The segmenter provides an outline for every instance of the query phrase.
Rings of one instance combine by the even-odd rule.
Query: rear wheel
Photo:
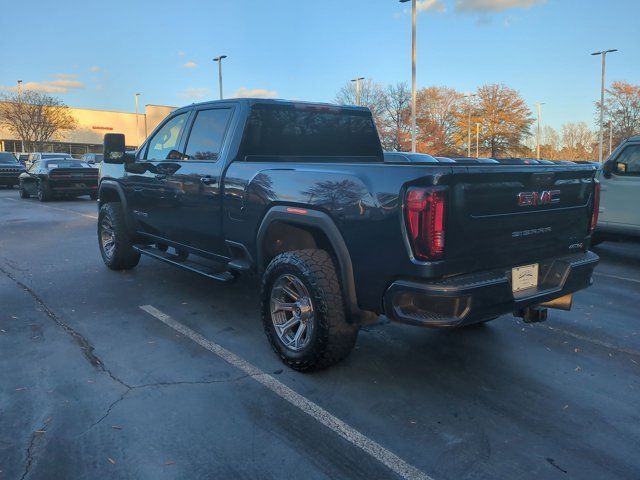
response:
[[[263,276],[261,297],[262,303],[262,319],[266,334],[274,350],[285,364],[296,370],[309,371],[324,368],[336,363],[345,358],[353,350],[360,327],[347,323],[342,293],[332,258],[328,253],[322,250],[309,249],[287,252],[279,255],[272,260]]]
[[[133,243],[126,226],[124,212],[120,203],[106,203],[101,207],[98,218],[98,236],[100,251],[104,262],[107,267],[113,270],[126,270],[134,268],[139,263],[140,253],[133,249]]]
[[[43,182],[39,180],[37,187],[37,197],[40,202],[46,202],[50,200],[51,196],[50,190],[47,185]]]
[[[19,190],[20,198],[26,199],[31,197],[30,196],[30,195],[25,189],[23,182],[20,182],[19,185]]]

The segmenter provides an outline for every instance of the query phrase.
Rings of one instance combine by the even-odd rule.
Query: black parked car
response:
[[[7,186],[12,187],[19,184],[19,180],[18,179],[20,174],[25,171],[24,167],[21,165],[13,154],[8,152],[0,152],[0,186]]]
[[[89,195],[93,200],[97,199],[98,169],[91,167],[88,163],[69,158],[61,158],[57,159],[41,159],[32,164],[27,171],[22,173],[19,178],[20,198],[28,198],[35,194],[40,201],[47,201],[55,196],[77,197],[83,195]]]

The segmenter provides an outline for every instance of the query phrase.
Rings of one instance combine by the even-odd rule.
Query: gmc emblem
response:
[[[517,198],[520,207],[553,204],[559,203],[560,190],[547,190],[539,192],[519,192]]]

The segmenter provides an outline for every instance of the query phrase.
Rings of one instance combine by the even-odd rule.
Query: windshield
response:
[[[86,163],[81,161],[70,159],[62,158],[58,160],[51,160],[46,162],[47,169],[64,168],[92,168]]]
[[[0,164],[14,164],[18,163],[17,160],[14,155],[10,153],[0,152]]]

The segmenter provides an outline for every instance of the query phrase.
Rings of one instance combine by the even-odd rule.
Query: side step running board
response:
[[[136,245],[132,247],[140,253],[180,268],[186,270],[196,273],[211,279],[223,282],[229,282],[235,280],[236,276],[232,273],[228,271],[215,271],[209,266],[200,264],[196,262],[188,260],[184,260],[170,253],[164,252],[152,246],[140,245]]]

